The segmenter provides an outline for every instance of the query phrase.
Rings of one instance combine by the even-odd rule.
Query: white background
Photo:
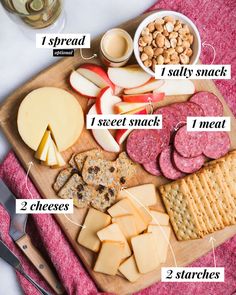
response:
[[[0,104],[6,96],[19,86],[41,70],[55,62],[58,58],[52,57],[51,50],[35,48],[35,43],[23,34],[17,25],[10,20],[0,5],[0,97]],[[64,31],[66,33],[75,33],[86,32],[90,33],[93,37],[115,26],[140,14],[157,1],[155,0],[65,0],[65,11],[67,19],[66,25]],[[22,294],[16,282],[15,275],[11,268],[0,259],[0,295],[15,295]],[[10,148],[2,133],[0,131],[0,162]]]

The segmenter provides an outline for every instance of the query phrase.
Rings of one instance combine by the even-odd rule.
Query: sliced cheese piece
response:
[[[153,209],[151,209],[150,212],[151,216],[152,214],[152,219],[150,223],[151,225],[155,225],[168,226],[169,224],[169,218],[168,214],[163,213]]]
[[[105,240],[122,242],[124,243],[124,249],[122,257],[122,259],[125,259],[131,255],[131,250],[124,235],[121,230],[118,224],[116,223],[112,223],[114,224],[109,225],[101,230],[97,232],[98,237],[102,243]]]
[[[124,275],[130,282],[135,282],[141,275],[138,270],[135,260],[134,255],[133,255],[124,262],[120,265],[119,270],[123,276]]]
[[[94,271],[99,272],[106,274],[112,275],[116,275],[117,271],[122,259],[124,248],[124,243],[120,242],[110,241],[104,241],[102,244],[97,260],[95,264]]]
[[[148,231],[149,233],[153,233],[155,237],[156,251],[157,252],[159,257],[160,257],[161,263],[165,263],[167,256],[169,244],[170,236],[170,227],[168,226],[148,225]]]
[[[78,239],[78,243],[83,246],[95,252],[98,252],[100,247],[101,242],[100,241],[97,235],[97,232],[111,223],[111,218],[109,215],[92,208],[90,208],[86,216],[84,223],[85,228],[82,228],[79,234]]]
[[[17,124],[19,133],[24,142],[32,149],[36,151],[38,148],[46,130],[49,126],[59,151],[63,151],[73,145],[79,137],[82,131],[84,124],[84,118],[82,109],[79,103],[75,97],[65,90],[54,87],[43,87],[32,91],[22,101],[18,111]]]
[[[137,207],[137,209],[140,215],[144,221],[147,226],[149,225],[152,219],[152,217],[150,211],[147,207]]]
[[[131,201],[127,198],[121,200],[108,209],[108,213],[113,217],[130,214],[134,216],[135,218],[135,222],[138,234],[139,233],[140,233],[146,229],[147,225],[141,217],[137,210]]]
[[[136,186],[121,190],[118,195],[118,199],[129,198],[134,202],[136,203],[138,207],[145,206],[147,207],[155,205],[157,203],[156,190],[154,184],[143,184],[145,185]]]
[[[49,146],[47,155],[45,163],[48,166],[52,166],[57,165],[57,163],[56,152],[55,152],[53,140],[51,139],[49,143]]]
[[[62,167],[66,165],[66,163],[61,154],[58,150],[54,142],[53,141],[53,145],[56,157],[57,163],[54,167],[53,165],[53,168],[58,168]]]
[[[133,248],[134,255],[137,266],[140,273],[147,273],[156,269],[160,264],[160,259],[156,249],[155,235],[152,233],[144,233],[131,239],[131,243]]]
[[[51,135],[49,130],[46,130],[38,148],[35,154],[35,158],[42,161],[46,161],[47,156],[49,147],[51,140]]]
[[[134,236],[138,235],[138,232],[136,226],[135,219],[134,215],[123,215],[121,216],[113,217],[112,220],[113,223],[117,223],[119,226],[119,227],[124,235],[128,242],[130,242],[130,239]]]

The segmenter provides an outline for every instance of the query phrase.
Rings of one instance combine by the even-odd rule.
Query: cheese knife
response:
[[[9,234],[14,241],[37,269],[44,278],[56,293],[57,294],[63,294],[64,290],[63,288],[54,274],[45,260],[40,253],[34,246],[31,241],[30,237],[26,234],[25,229],[28,216],[27,214],[16,214],[16,199],[14,195],[0,178],[0,202],[10,215],[11,220]]]
[[[24,276],[30,283],[34,285],[37,290],[43,295],[50,295],[50,293],[48,292],[35,282],[29,275],[25,273],[20,261],[19,260],[11,250],[0,240],[0,257],[10,265]]]

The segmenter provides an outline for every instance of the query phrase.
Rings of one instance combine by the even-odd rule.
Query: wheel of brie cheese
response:
[[[59,152],[64,151],[74,144],[81,134],[84,124],[84,117],[82,109],[79,103],[75,97],[65,90],[54,87],[42,87],[31,92],[25,97],[20,106],[18,111],[17,124],[19,133],[25,144],[35,151],[39,148],[41,142],[45,134],[46,130],[50,130],[53,139]]]

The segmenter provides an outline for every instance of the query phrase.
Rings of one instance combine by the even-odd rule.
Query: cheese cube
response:
[[[151,225],[155,225],[168,226],[169,222],[169,218],[168,214],[167,214],[160,212],[157,211],[153,209],[151,209],[150,212],[152,216],[152,219],[150,223]]]
[[[95,252],[98,252],[100,247],[101,242],[100,241],[97,235],[97,232],[111,223],[111,217],[108,215],[92,208],[90,208],[85,219],[84,224],[85,228],[82,228],[79,234],[78,239],[78,243],[83,246]]]
[[[147,225],[141,217],[137,210],[133,204],[128,198],[125,198],[121,200],[108,209],[108,213],[113,217],[130,214],[134,216],[135,218],[135,222],[138,234],[139,233],[140,233],[146,229]]]
[[[156,190],[154,184],[143,184],[145,185],[136,186],[121,190],[118,195],[118,200],[125,198],[130,198],[138,207],[145,206],[152,206],[156,204],[157,203]]]
[[[110,225],[97,232],[98,237],[102,243],[105,240],[122,242],[124,243],[124,249],[122,257],[123,260],[131,255],[131,251],[126,239],[119,226],[117,223],[114,223]]]
[[[160,258],[161,262],[161,263],[165,263],[167,258],[168,249],[170,237],[170,227],[168,226],[148,225],[148,231],[149,233],[153,233],[155,237],[156,250]]]
[[[116,223],[120,226],[119,227],[124,235],[128,242],[130,241],[131,237],[138,235],[138,234],[135,222],[135,217],[132,215],[121,215],[123,216],[113,217],[112,219],[112,223]]]
[[[138,269],[140,273],[147,273],[156,269],[160,264],[160,259],[158,254],[156,250],[155,237],[156,236],[152,233],[144,233],[131,239],[131,242],[133,249],[135,260],[137,264]]]
[[[110,241],[103,241],[102,246],[97,259],[94,269],[94,271],[99,272],[106,274],[112,275],[116,275],[119,266],[121,262],[124,249],[124,243],[120,242]]]
[[[47,156],[49,147],[51,140],[51,135],[49,130],[46,130],[46,131],[43,137],[37,150],[35,154],[35,158],[42,161],[46,161]]]
[[[124,262],[120,265],[119,270],[130,282],[135,282],[141,275],[138,270],[137,267],[134,256],[133,255]]]

